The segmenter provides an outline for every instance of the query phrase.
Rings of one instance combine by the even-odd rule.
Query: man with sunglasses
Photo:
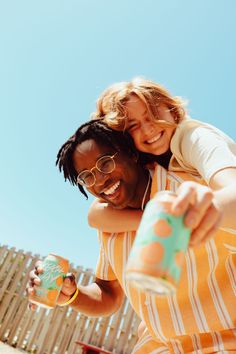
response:
[[[58,299],[58,305],[62,306],[69,305],[74,309],[90,316],[107,316],[118,310],[122,302],[125,292],[138,316],[145,320],[144,330],[132,353],[137,354],[160,353],[219,353],[223,350],[235,350],[235,344],[236,333],[234,328],[236,299],[234,290],[235,284],[231,275],[230,252],[236,248],[236,237],[226,232],[219,232],[214,239],[198,248],[189,250],[186,257],[179,286],[176,295],[163,298],[145,293],[128,285],[124,279],[124,270],[135,236],[135,232],[112,234],[99,232],[100,246],[101,244],[95,282],[87,286],[76,285],[74,276],[67,276]],[[63,171],[65,179],[78,186],[80,191],[87,196],[84,186],[88,192],[105,201],[114,208],[127,208],[140,209],[156,191],[167,189],[176,191],[181,183],[187,180],[194,181],[194,178],[183,172],[177,173],[170,173],[160,166],[156,166],[151,188],[149,172],[143,167],[151,156],[145,156],[137,161],[137,153],[130,138],[126,133],[113,131],[100,121],[91,121],[81,126],[76,132],[60,149],[57,158],[58,170]],[[28,293],[33,292],[34,285],[39,283],[38,275],[42,270],[39,263],[35,271],[31,272]],[[209,196],[209,188],[192,181],[191,188],[196,187],[201,195]],[[182,202],[187,202],[182,197]],[[35,307],[32,303],[31,308]]]

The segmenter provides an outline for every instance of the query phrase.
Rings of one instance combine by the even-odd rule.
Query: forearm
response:
[[[214,192],[216,202],[223,211],[223,216],[221,224],[222,228],[223,227],[231,228],[236,230],[236,186],[231,185],[229,186],[224,188],[218,191]]]
[[[235,219],[236,211],[236,168],[230,168],[219,171],[215,175],[210,182],[210,186],[214,191],[214,196],[216,203],[223,212],[223,217],[221,222],[221,226],[236,229],[236,217]]]
[[[103,316],[108,316],[117,311],[120,307],[124,298],[124,294],[120,287],[119,283],[116,281],[112,281],[112,287],[111,282],[107,282],[103,281],[101,282],[97,281],[87,286],[78,285],[79,293],[77,297],[74,302],[70,305],[73,309],[84,314],[88,316],[98,317]]]
[[[110,233],[114,232],[133,231],[137,230],[142,216],[142,211],[140,210],[128,209],[118,210],[111,207],[106,203],[101,202],[97,200],[92,204],[88,214],[88,222],[90,226],[97,229],[101,229],[105,232],[110,232]]]

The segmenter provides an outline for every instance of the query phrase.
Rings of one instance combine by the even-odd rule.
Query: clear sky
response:
[[[77,189],[64,181],[55,166],[56,154],[61,145],[92,112],[97,98],[104,88],[114,82],[127,80],[140,75],[163,84],[174,94],[188,99],[190,112],[193,118],[203,120],[220,128],[236,140],[235,98],[236,30],[236,0],[144,0],[63,0],[20,0],[0,0],[0,209],[0,243],[42,255],[52,252],[67,257],[75,264],[90,268],[95,268],[98,251],[96,232],[88,227],[86,217],[91,198],[87,201]]]

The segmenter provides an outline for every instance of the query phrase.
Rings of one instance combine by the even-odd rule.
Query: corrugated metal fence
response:
[[[17,251],[15,249],[0,245],[0,340],[31,353],[44,354],[74,354],[81,353],[81,348],[75,344],[77,340],[100,347],[118,354],[130,354],[134,345],[137,340],[137,328],[140,322],[134,313],[127,301],[124,302],[122,308],[112,316],[103,318],[94,318],[85,316],[75,311],[68,307],[58,307],[53,310],[38,308],[36,312],[33,312],[28,309],[28,300],[25,292],[26,284],[29,278],[29,273],[34,267],[36,260],[40,258],[39,255],[33,255],[30,253],[25,253],[21,250]],[[74,268],[73,265],[71,269],[76,275],[76,278],[79,283],[85,285],[91,282],[94,276],[92,271],[81,267]]]

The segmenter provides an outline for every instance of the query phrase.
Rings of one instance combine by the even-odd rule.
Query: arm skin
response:
[[[97,229],[101,229],[105,232],[113,233],[114,232],[133,231],[137,230],[142,216],[142,211],[137,209],[125,209],[121,210],[115,209],[109,205],[105,202],[99,199],[95,199],[92,204],[89,210],[88,217],[88,222],[90,226]]]
[[[77,286],[74,275],[70,273],[68,273],[65,279],[60,293],[57,302],[58,305],[63,304],[69,300],[78,286],[79,291],[78,296],[70,305],[73,309],[88,316],[98,317],[111,315],[119,309],[124,299],[124,294],[122,289],[117,280],[107,281],[97,278],[96,278],[94,283],[85,286],[81,285]],[[30,280],[28,283],[26,290],[29,297],[33,294],[35,290],[34,287],[40,284],[40,279],[38,275],[43,272],[42,266],[42,262],[38,261],[35,266],[35,269],[30,272]],[[30,303],[30,309],[35,310],[38,305]]]
[[[223,218],[220,226],[231,228],[236,230],[236,168],[228,168],[217,172],[212,178],[210,182],[210,186],[214,191],[214,197],[216,201],[219,206],[223,211]]]
[[[197,246],[214,236],[219,227],[226,227],[236,230],[236,219],[235,215],[236,207],[236,168],[226,168],[215,173],[212,177],[208,186],[204,186],[196,182],[186,181],[181,184],[177,191],[177,197],[175,202],[172,207],[172,211],[174,215],[181,215],[185,214],[185,224],[192,229],[190,244],[192,246]],[[103,202],[96,200],[93,204],[89,214],[90,225],[102,229],[104,225],[107,232],[117,232],[137,230],[142,214],[142,210],[131,210],[133,209],[119,210],[113,209]]]
[[[236,220],[235,216],[236,204],[236,168],[228,168],[219,171],[210,179],[209,187],[201,185],[195,182],[183,182],[177,192],[178,197],[172,207],[172,212],[176,215],[180,215],[186,212],[185,219],[185,224],[192,229],[190,245],[194,246],[206,241],[210,238],[214,236],[219,227],[225,227],[233,229],[236,229]]]
[[[79,294],[75,300],[70,306],[75,310],[84,314],[88,316],[98,317],[103,316],[108,316],[119,310],[120,307],[124,299],[124,293],[117,280],[110,281],[106,281],[96,278],[95,282],[90,285],[86,286],[78,286],[79,290]]]

